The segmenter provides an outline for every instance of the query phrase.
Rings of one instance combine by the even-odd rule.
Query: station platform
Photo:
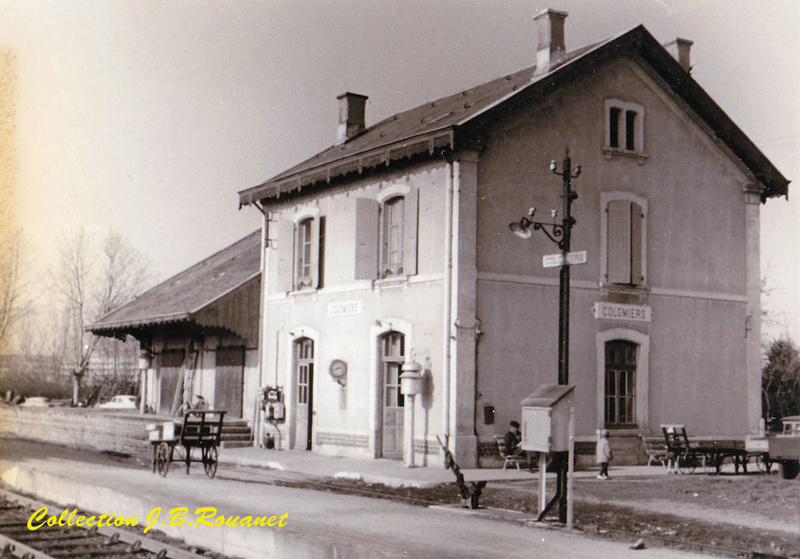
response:
[[[300,473],[307,476],[349,479],[395,487],[430,487],[445,483],[453,483],[455,479],[452,471],[445,469],[443,464],[431,465],[424,467],[407,468],[400,460],[334,457],[308,451],[266,449],[253,447],[222,449],[219,455],[220,465],[231,464]],[[539,479],[538,471],[515,469],[462,469],[467,479],[479,477],[488,481],[535,481]],[[668,475],[666,469],[660,466],[611,466],[610,471],[611,478],[636,478]],[[574,471],[575,479],[596,479],[599,468]]]

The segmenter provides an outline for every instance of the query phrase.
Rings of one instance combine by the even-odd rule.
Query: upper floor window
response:
[[[405,199],[401,197],[395,197],[385,203],[383,207],[381,228],[383,240],[382,244],[381,277],[403,274],[404,252],[404,217]]]
[[[604,283],[631,286],[640,286],[646,284],[647,272],[646,250],[647,244],[647,201],[628,192],[601,193],[601,202],[603,209],[601,220],[601,275]]]
[[[610,155],[617,153],[629,153],[642,156],[644,152],[644,108],[640,105],[611,99],[605,101],[606,128],[604,146],[604,151]]]
[[[413,275],[417,273],[418,191],[406,185],[393,185],[382,190],[377,199],[360,198],[356,200],[356,279],[380,279]]]
[[[297,214],[294,221],[294,245],[292,273],[292,289],[296,290],[307,289],[314,289],[321,287],[322,265],[324,250],[324,217],[318,216],[318,210],[307,210]]]
[[[312,257],[313,251],[312,230],[313,222],[313,218],[306,218],[297,225],[297,232],[296,247],[297,251],[296,258],[296,277],[295,279],[297,287],[310,287],[312,280],[312,265],[313,261]]]

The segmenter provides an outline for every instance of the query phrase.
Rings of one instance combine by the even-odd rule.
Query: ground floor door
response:
[[[313,400],[314,354],[314,341],[308,338],[303,338],[294,343],[294,365],[296,381],[296,407],[294,449],[312,450],[313,417],[314,415]]]
[[[218,349],[216,353],[214,399],[213,408],[227,411],[226,418],[242,418],[242,407],[244,372],[244,364],[245,352],[243,347]]]
[[[390,332],[381,339],[381,377],[383,385],[382,437],[382,456],[386,458],[402,459],[403,451],[404,411],[404,398],[400,388],[400,381],[401,369],[404,359],[404,336],[396,332]]]
[[[171,414],[179,379],[182,369],[184,358],[184,350],[162,352],[159,356],[160,401],[159,408],[159,414],[169,415]]]

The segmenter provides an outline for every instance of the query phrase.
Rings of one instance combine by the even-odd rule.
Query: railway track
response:
[[[133,532],[109,526],[87,528],[72,526],[43,526],[33,531],[28,526],[29,519],[40,508],[47,507],[49,516],[59,516],[65,509],[0,489],[0,558],[41,559],[68,557],[94,559],[196,559],[203,556]]]

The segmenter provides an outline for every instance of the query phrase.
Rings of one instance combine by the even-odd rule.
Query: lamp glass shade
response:
[[[415,395],[420,394],[422,386],[422,376],[419,372],[411,371],[405,371],[400,375],[401,386],[401,390],[404,395]]]
[[[520,222],[514,222],[509,225],[511,231],[517,236],[524,239],[528,239],[532,237],[533,232],[529,226]]]

